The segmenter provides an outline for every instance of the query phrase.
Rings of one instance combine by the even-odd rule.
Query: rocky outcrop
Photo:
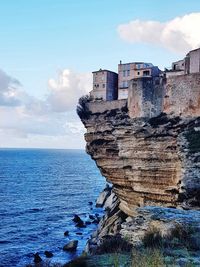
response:
[[[87,144],[86,148],[88,153],[94,159],[102,174],[107,180],[113,184],[114,191],[119,199],[119,207],[125,214],[133,216],[135,213],[135,208],[146,206],[154,206],[179,207],[187,209],[194,208],[199,208],[200,201],[199,197],[200,187],[200,118],[185,118],[163,114],[151,119],[143,118],[134,119],[129,117],[128,110],[124,102],[121,108],[110,109],[106,111],[96,113],[90,110],[90,102],[87,106],[90,115],[81,119],[87,130],[85,137]]]
[[[72,252],[76,250],[78,245],[78,240],[73,240],[71,241],[65,245],[63,246],[63,250],[66,251],[71,251]]]

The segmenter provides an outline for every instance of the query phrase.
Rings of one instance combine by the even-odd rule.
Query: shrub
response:
[[[76,259],[71,261],[63,266],[64,267],[87,267],[88,265],[86,261],[86,258],[84,257],[78,257],[80,258],[76,258]]]
[[[162,267],[166,266],[164,261],[164,257],[162,252],[159,250],[155,249],[153,249],[141,251],[135,250],[133,250],[132,254],[132,258],[131,267]]]
[[[90,100],[90,96],[88,95],[84,95],[86,96],[83,96],[79,99],[78,104],[76,109],[77,113],[81,120],[82,119],[88,119],[90,117],[91,113],[89,109],[88,108],[87,104]]]
[[[119,235],[114,235],[116,236],[109,236],[105,239],[103,241],[96,249],[94,253],[95,254],[99,254],[116,253],[121,253],[125,252],[126,253],[131,252],[132,246],[130,243]]]
[[[147,232],[143,238],[143,241],[142,239],[145,248],[155,248],[162,247],[163,245],[163,237],[161,235],[160,231],[156,228],[155,227],[151,227]]]

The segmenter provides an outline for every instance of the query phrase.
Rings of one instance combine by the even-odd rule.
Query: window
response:
[[[124,69],[123,73],[123,77],[126,77],[126,71]]]
[[[148,70],[144,71],[143,72],[143,76],[149,76],[150,75],[150,71]]]
[[[127,70],[127,76],[130,76],[130,70]]]
[[[128,81],[123,81],[122,86],[122,88],[127,88],[128,86]]]
[[[105,84],[103,84],[102,87],[105,88]]]
[[[140,72],[138,70],[137,75],[140,75]]]

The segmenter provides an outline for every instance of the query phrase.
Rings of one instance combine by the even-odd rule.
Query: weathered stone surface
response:
[[[149,205],[156,206],[194,208],[199,208],[200,176],[200,142],[198,142],[200,135],[200,118],[187,118],[168,116],[164,114],[154,118],[148,119],[143,118],[131,119],[125,106],[120,109],[113,109],[103,113],[98,114],[92,113],[88,119],[82,120],[87,130],[85,137],[87,144],[87,151],[95,161],[101,172],[105,176],[107,180],[113,184],[113,189],[119,198],[120,202],[120,209],[127,214],[133,216],[135,208]],[[194,137],[192,140],[190,132]]]
[[[103,207],[105,208],[103,209],[111,209],[116,201],[117,199],[117,197],[115,193],[113,192],[112,191],[110,195],[105,202]]]
[[[193,232],[199,236],[200,236],[200,211],[192,210],[184,210],[171,208],[147,206],[147,207],[137,209],[137,215],[122,224],[121,227],[120,234],[125,237],[129,238],[134,245],[138,245],[142,244],[142,240],[148,230],[154,228],[158,230],[163,237],[170,236],[171,231],[178,226],[184,229],[192,229]]]
[[[100,194],[96,201],[96,207],[103,207],[105,202],[106,202],[107,198],[109,197],[111,193],[111,189],[110,187],[106,187]]]

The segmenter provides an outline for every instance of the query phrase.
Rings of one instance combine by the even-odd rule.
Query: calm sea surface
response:
[[[80,150],[58,150],[20,149],[0,149],[0,266],[10,267],[17,266],[24,266],[29,263],[33,263],[33,258],[32,253],[39,252],[42,258],[45,259],[44,252],[46,249],[54,253],[53,262],[65,262],[81,253],[90,234],[97,226],[92,224],[83,229],[77,229],[72,221],[73,215],[77,214],[86,221],[89,214],[102,213],[102,211],[93,207],[92,209],[88,202],[90,201],[94,202],[100,192],[104,187],[105,183],[105,179],[101,176],[98,169],[95,164],[85,152]],[[73,254],[63,251],[62,248],[68,241],[74,239],[78,239],[79,243],[77,252]],[[70,231],[69,237],[63,236],[66,230]],[[77,232],[82,233],[82,236],[77,234]]]

